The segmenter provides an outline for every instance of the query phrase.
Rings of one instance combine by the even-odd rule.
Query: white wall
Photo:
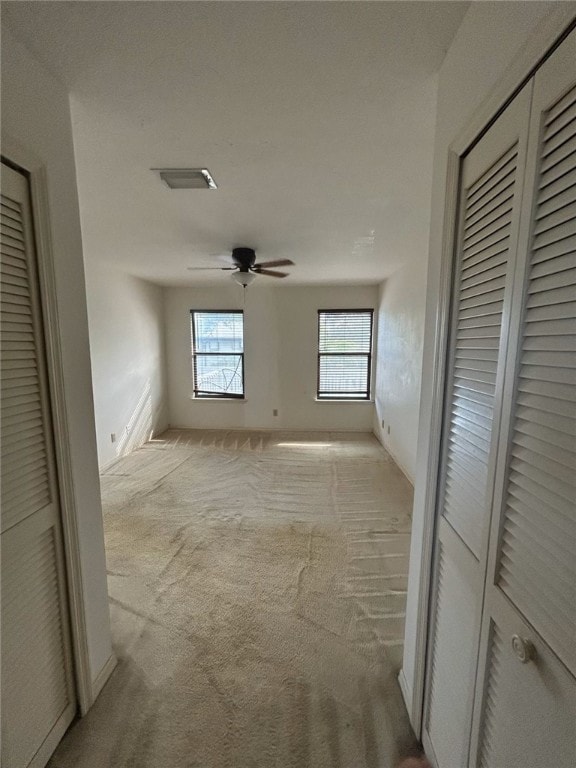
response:
[[[426,286],[425,251],[419,263],[415,261],[397,271],[380,286],[378,308],[378,332],[376,369],[374,432],[413,484],[415,474],[422,365],[422,355]]]
[[[419,118],[408,127],[411,138],[411,160],[418,169],[418,181],[421,193],[417,206],[413,208],[404,226],[411,236],[403,242],[388,242],[386,233],[381,233],[381,247],[386,248],[386,256],[397,266],[380,288],[378,308],[379,326],[377,349],[378,363],[375,386],[375,409],[373,431],[413,484],[415,475],[419,411],[428,247],[437,92],[437,75],[426,82],[426,92],[421,94]]]
[[[442,255],[442,242],[448,149],[467,126],[474,114],[509,68],[540,22],[546,23],[546,17],[552,13],[568,14],[570,10],[557,8],[564,3],[519,2],[507,3],[478,2],[472,3],[448,52],[439,74],[437,122],[435,140],[428,276],[422,373],[422,386],[416,467],[416,475],[403,667],[401,681],[413,724],[417,727],[419,709],[414,689],[418,650],[418,607],[421,600],[425,601],[427,592],[425,576],[428,566],[426,559],[422,560],[425,527],[424,512],[429,454],[437,448],[429,443],[433,396],[432,381],[436,343],[438,304]],[[530,52],[531,66],[535,65],[545,50],[535,48]],[[528,64],[523,74],[527,75],[530,68]]]
[[[160,432],[167,427],[164,339],[163,296],[162,288],[123,273],[110,265],[86,259],[86,280],[93,388],[99,464],[103,467],[141,445],[155,433]],[[117,441],[112,442],[111,436],[114,432]]]
[[[91,676],[93,681],[111,656],[111,646],[99,482],[94,421],[82,248],[69,102],[66,90],[50,76],[12,36],[3,23],[2,36],[2,125],[3,151],[16,161],[21,147],[26,157],[31,153],[46,170],[48,190],[58,311],[58,330],[62,351],[62,371],[65,390],[65,412],[69,434],[73,489],[77,513]],[[17,149],[9,151],[13,144]]]
[[[318,402],[316,398],[317,376],[317,310],[335,308],[375,308],[377,301],[377,287],[274,287],[263,285],[261,279],[248,289],[244,308],[241,288],[231,283],[218,287],[191,289],[165,289],[166,328],[169,393],[169,423],[173,427],[338,430],[371,431],[373,420],[373,402]],[[245,400],[217,401],[192,399],[190,321],[190,309],[245,309]],[[273,416],[273,409],[278,409],[278,417]]]

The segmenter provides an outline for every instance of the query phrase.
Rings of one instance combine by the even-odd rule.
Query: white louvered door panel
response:
[[[441,519],[437,561],[437,575],[435,605],[432,622],[433,652],[431,657],[427,709],[425,725],[428,742],[428,751],[432,747],[438,766],[466,765],[470,724],[470,710],[475,672],[474,651],[477,643],[478,581],[478,564],[445,521]]]
[[[445,462],[445,477],[443,515],[478,558],[486,509],[488,464],[492,432],[493,406],[499,355],[503,305],[512,229],[518,162],[518,146],[516,142],[473,184],[464,191],[463,236],[458,259],[454,333],[452,384],[450,395],[451,416]]]
[[[536,74],[531,122],[525,200],[519,242],[523,255],[514,293],[506,388],[507,402],[503,415],[499,458],[491,539],[475,723],[478,765],[511,768],[572,768],[576,763],[576,522],[576,35],[574,31]],[[534,645],[534,659],[523,664],[512,650],[514,634]]]
[[[58,502],[52,455],[51,418],[47,394],[41,311],[39,306],[27,179],[2,163],[0,268],[1,272],[0,303],[1,321],[0,376],[1,434],[1,504],[2,748],[2,764],[11,768],[38,767],[44,765],[72,719],[76,709],[72,680]]]
[[[485,555],[488,537],[499,415],[495,403],[502,390],[505,349],[502,342],[504,318],[508,318],[516,254],[529,117],[531,86],[526,87],[462,162],[459,231],[454,267],[451,327],[445,391],[441,469],[438,503],[436,578],[433,593],[433,623],[430,630],[428,674],[424,720],[423,742],[440,768],[451,768],[467,765],[485,570]]]
[[[533,637],[538,663],[521,664],[513,651],[508,632],[503,627],[508,627],[521,637],[530,636],[530,627],[511,612],[506,615],[503,611],[504,620],[502,624],[490,623],[488,639],[488,660],[480,751],[478,765],[482,768],[570,768],[576,764],[576,755],[574,743],[574,717],[576,710],[576,689],[566,677],[565,669],[537,638]]]

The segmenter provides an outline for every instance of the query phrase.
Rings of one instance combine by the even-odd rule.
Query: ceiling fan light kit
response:
[[[231,276],[232,280],[245,288],[253,282],[256,278],[256,274],[252,272],[235,271]]]

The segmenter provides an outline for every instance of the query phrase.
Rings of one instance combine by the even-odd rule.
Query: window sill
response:
[[[190,396],[189,399],[195,402],[228,402],[235,402],[242,403],[246,402],[246,398],[239,398],[217,397],[198,397]]]
[[[367,404],[374,404],[376,400],[372,399],[367,399],[363,398],[359,399],[345,398],[340,399],[338,398],[320,398],[316,397],[314,402],[325,403],[345,403],[360,404],[358,403]]]

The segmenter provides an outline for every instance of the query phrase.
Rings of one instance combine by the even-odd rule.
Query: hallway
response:
[[[119,665],[89,715],[72,727],[49,764],[53,768],[184,768],[314,767],[375,768],[392,765],[415,746],[396,679],[401,659],[410,528],[411,486],[373,437],[369,434],[187,431],[171,430],[108,468],[102,477],[112,629]]]

